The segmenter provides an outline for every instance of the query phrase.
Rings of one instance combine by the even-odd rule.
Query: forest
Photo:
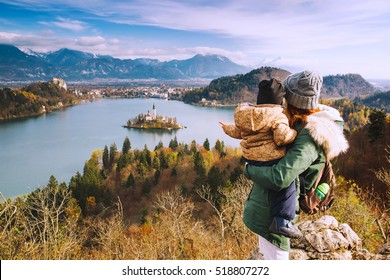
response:
[[[130,139],[126,137],[121,147],[113,143],[93,152],[90,158],[86,161],[82,172],[77,172],[68,184],[58,182],[52,175],[47,186],[13,200],[3,198],[0,208],[0,259],[247,259],[257,242],[257,237],[243,225],[241,218],[243,205],[251,187],[251,182],[242,176],[241,149],[228,147],[221,140],[211,144],[206,138],[203,143],[182,143],[175,137],[166,146],[161,142],[153,148],[132,149]],[[390,186],[390,153],[388,145],[390,136],[390,121],[386,113],[380,110],[373,110],[343,101],[332,101],[335,107],[345,108],[346,132],[351,147],[346,154],[336,159],[334,165],[338,183],[336,191],[337,200],[327,214],[332,215],[338,220],[349,224],[361,238],[364,248],[372,252],[388,241],[390,230],[389,216]],[[298,219],[303,220],[311,218],[302,213]]]
[[[51,82],[40,82],[32,83],[21,88],[14,88],[16,89],[6,88],[0,89],[0,120],[8,120],[17,118],[28,117],[46,113],[56,109],[76,104],[82,99],[85,99],[85,97],[78,96],[50,81]]]

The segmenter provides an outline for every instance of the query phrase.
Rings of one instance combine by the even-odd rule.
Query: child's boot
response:
[[[300,230],[291,223],[292,222],[281,217],[274,217],[271,224],[269,228],[270,233],[280,234],[287,237],[292,238],[300,238],[303,236]]]

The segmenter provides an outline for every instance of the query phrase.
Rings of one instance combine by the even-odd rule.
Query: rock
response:
[[[64,79],[60,78],[53,78],[52,81],[53,84],[57,85],[57,86],[66,90],[67,90],[67,85]]]
[[[336,219],[332,216],[326,215],[313,222],[314,221],[308,221],[301,223],[296,224],[301,231],[319,231],[322,229],[334,229],[338,227],[338,223]]]
[[[289,258],[291,260],[306,260],[310,259],[307,252],[305,250],[297,249],[293,249],[290,251]]]
[[[339,225],[338,221],[333,216],[325,215],[314,221],[303,221],[296,224],[303,234],[303,238],[299,239],[291,239],[291,244],[290,259],[299,260],[384,260],[390,260],[390,242],[380,248],[377,254],[370,253],[366,250],[361,248],[361,240],[357,234],[352,229],[349,225],[344,223]]]
[[[378,252],[379,254],[390,255],[390,242],[389,242],[385,244],[380,248],[379,248]]]
[[[252,250],[249,255],[248,260],[264,260],[264,258],[262,254],[257,247],[256,249]]]
[[[353,258],[353,256],[351,252],[349,251],[338,251],[336,252],[323,253],[317,252],[312,252],[308,253],[308,255],[311,259],[322,260],[352,260]]]
[[[355,248],[359,246],[360,246],[361,241],[358,235],[353,231],[349,225],[344,223],[345,224],[341,224],[338,229],[343,235],[347,240],[351,249]]]
[[[365,249],[361,249],[355,252],[354,251],[354,255],[353,259],[358,260],[390,260],[390,255],[388,254],[374,254]]]
[[[305,235],[305,238],[312,247],[318,252],[329,252],[337,250],[343,248],[348,248],[349,246],[348,240],[339,232],[330,229],[326,229],[320,232],[315,232],[309,233]]]
[[[290,239],[291,249],[289,256],[289,260],[390,260],[390,242],[385,244],[379,249],[377,254],[371,253],[367,250],[362,248],[361,240],[348,224],[344,223],[339,225],[338,221],[333,216],[325,215],[314,221],[309,220],[300,222],[295,225],[303,232],[303,237],[299,239]],[[255,250],[250,253],[249,259],[257,260],[264,257]]]

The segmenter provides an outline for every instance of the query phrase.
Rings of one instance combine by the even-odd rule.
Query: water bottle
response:
[[[316,189],[315,188],[315,193],[320,200],[323,200],[330,188],[330,187],[327,183],[323,183],[319,185],[318,185]]]

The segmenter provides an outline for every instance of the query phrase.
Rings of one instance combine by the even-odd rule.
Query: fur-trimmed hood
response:
[[[307,117],[307,123],[305,127],[309,132],[315,142],[319,145],[323,147],[325,153],[328,160],[330,160],[336,157],[340,154],[346,152],[349,146],[342,129],[343,120],[341,117],[339,112],[335,109],[325,105],[318,105],[321,111],[313,114]],[[336,124],[338,123],[342,125]]]

